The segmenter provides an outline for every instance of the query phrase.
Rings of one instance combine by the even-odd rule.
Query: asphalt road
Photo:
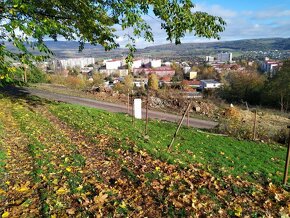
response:
[[[106,102],[79,97],[67,95],[54,93],[47,91],[34,89],[32,88],[26,88],[31,95],[35,95],[43,98],[75,104],[91,107],[105,110],[111,112],[116,112],[127,113],[127,107],[126,105],[110,103]],[[173,122],[178,122],[182,116],[150,110],[148,112],[148,117],[151,119],[156,119]],[[189,125],[193,127],[205,129],[209,129],[214,128],[218,123],[216,122],[203,120],[199,119],[191,118],[189,120]],[[142,117],[145,118],[145,108],[142,111]],[[186,118],[183,123],[184,125],[188,124]]]

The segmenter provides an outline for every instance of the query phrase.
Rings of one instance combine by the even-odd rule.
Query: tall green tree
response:
[[[182,81],[184,78],[184,74],[182,69],[180,65],[174,62],[173,62],[171,66],[173,70],[174,69],[175,70],[175,74],[172,79],[172,80],[176,82],[178,81]]]
[[[288,110],[290,106],[290,60],[283,61],[283,65],[279,71],[271,78],[269,78],[269,82],[267,83],[265,91],[266,93],[264,101],[269,104],[273,106],[275,106],[279,105],[281,112],[288,111]]]
[[[124,79],[124,83],[125,89],[128,90],[126,91],[130,93],[132,90],[134,86],[134,80],[133,76],[129,74],[130,75],[125,76]]]
[[[152,73],[153,74],[149,74],[148,79],[148,89],[153,90],[157,90],[159,89],[159,85],[158,82],[159,82],[158,78],[156,74]]]
[[[260,103],[260,99],[263,88],[266,80],[265,76],[262,75],[256,72],[244,72],[234,71],[236,72],[231,72],[225,77],[223,82],[224,82],[222,89],[220,91],[221,96],[227,100],[229,101],[240,102],[245,101],[251,104],[255,104],[256,105]]]
[[[225,22],[221,17],[213,16],[203,12],[192,12],[195,6],[191,0],[126,0],[122,1],[116,0],[36,0],[1,0],[0,6],[0,74],[8,76],[14,71],[9,60],[19,61],[26,64],[30,64],[32,60],[41,60],[51,53],[44,43],[44,39],[50,38],[56,40],[61,37],[67,40],[78,40],[80,44],[80,50],[82,50],[86,41],[94,45],[100,44],[107,50],[118,47],[116,32],[118,28],[123,30],[128,29],[133,34],[126,34],[129,42],[127,46],[130,52],[128,56],[128,61],[132,60],[135,49],[135,39],[141,37],[148,41],[153,41],[154,37],[149,23],[146,22],[146,15],[154,15],[161,22],[161,27],[167,34],[167,39],[179,44],[186,33],[190,32],[199,37],[214,38],[219,38],[219,33],[224,30]],[[46,55],[39,56],[33,55],[28,48],[28,46],[41,52]],[[7,48],[7,42],[11,43],[16,47],[17,51],[9,51]]]

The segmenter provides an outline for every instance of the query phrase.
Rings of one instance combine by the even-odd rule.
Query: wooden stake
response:
[[[27,69],[25,65],[24,68],[24,82],[27,83],[27,73],[26,69]]]
[[[146,116],[145,131],[145,135],[149,134],[148,133],[148,113],[149,99],[149,88],[147,88],[147,93],[146,108]]]
[[[253,130],[253,140],[257,139],[256,138],[256,129],[257,115],[257,109],[255,109],[254,123]]]
[[[175,133],[169,146],[168,147],[168,151],[170,151],[175,139],[180,128],[183,122],[186,115],[190,108],[191,104],[191,102],[190,102],[182,117],[182,119],[180,121]]]
[[[189,127],[189,111],[191,110],[188,110],[187,115],[187,127]]]
[[[133,91],[132,92],[132,100],[131,98],[132,102],[132,111],[131,109],[132,115],[132,124],[134,127],[134,122],[135,124],[134,119],[134,104]]]
[[[284,176],[283,181],[283,185],[286,185],[287,184],[288,176],[289,163],[290,153],[290,126],[286,127],[289,129],[289,132],[288,145],[286,159],[285,165]]]
[[[127,113],[129,116],[130,112],[130,95],[128,90],[127,101]]]

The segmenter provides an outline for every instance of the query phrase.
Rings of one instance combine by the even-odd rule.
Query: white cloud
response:
[[[242,39],[276,37],[290,37],[290,19],[287,18],[290,16],[290,10],[283,10],[276,8],[272,8],[271,10],[249,11],[236,11],[217,5],[197,4],[194,11],[204,11],[212,15],[219,16],[223,18],[227,23],[225,30],[221,35],[221,41]],[[166,41],[166,35],[165,31],[161,29],[158,19],[151,16],[145,16],[142,18],[149,23],[152,29],[154,36],[154,42],[149,43],[142,39],[136,40],[136,46],[140,48],[148,46],[170,43],[169,41]],[[218,41],[214,39],[199,38],[194,36],[194,32],[193,34],[188,34],[182,39],[182,43],[193,42],[203,42]],[[128,41],[126,37],[120,37],[118,41],[123,48]],[[124,36],[129,30],[123,31],[119,28],[117,32],[117,35]]]
[[[290,10],[286,10],[272,9],[273,10],[260,11],[256,13],[252,13],[254,18],[259,19],[276,18],[286,17],[290,17]]]
[[[227,9],[219,5],[213,5],[209,6],[204,4],[196,4],[194,11],[201,11],[206,12],[212,15],[216,16],[220,16],[224,18],[232,18],[237,16],[237,12],[229,9]]]

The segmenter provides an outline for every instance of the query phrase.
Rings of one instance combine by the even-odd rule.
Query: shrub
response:
[[[120,83],[116,83],[113,88],[113,90],[121,94],[123,94],[127,92],[127,90],[124,84],[123,84],[119,82]]]
[[[72,76],[67,76],[69,77],[66,77],[65,81],[65,85],[71,88],[76,89],[82,89],[86,87],[86,83],[84,78],[81,76],[76,77]]]
[[[61,75],[50,75],[48,81],[49,82],[53,84],[56,84],[63,85],[70,88],[77,89],[82,89],[86,87],[87,85],[86,81],[81,74],[81,76],[74,77],[76,76],[71,76],[65,77]]]
[[[32,67],[27,73],[27,81],[31,83],[39,83],[46,82],[47,80],[46,74],[41,70],[35,67]]]

